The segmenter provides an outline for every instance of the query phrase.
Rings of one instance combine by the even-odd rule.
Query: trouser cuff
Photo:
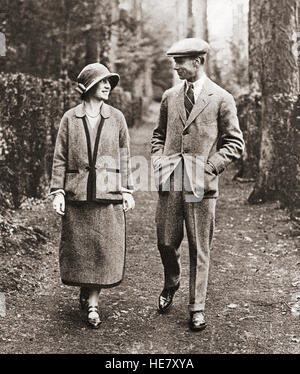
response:
[[[189,312],[197,312],[201,311],[203,312],[205,308],[205,304],[203,303],[199,303],[197,304],[189,304],[188,308],[189,310]]]

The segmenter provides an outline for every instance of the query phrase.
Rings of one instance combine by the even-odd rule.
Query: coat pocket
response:
[[[205,195],[213,195],[217,192],[218,188],[218,176],[212,172],[206,169],[204,172],[204,191]]]
[[[70,170],[66,170],[66,174],[79,174],[79,170],[77,169],[68,169]]]
[[[96,187],[97,193],[119,193],[121,190],[121,178],[120,169],[107,168],[102,170],[97,169],[96,172]]]

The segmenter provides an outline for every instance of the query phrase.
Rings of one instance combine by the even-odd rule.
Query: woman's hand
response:
[[[133,197],[131,193],[122,193],[123,199],[123,208],[125,212],[129,211],[130,209],[134,209],[135,206],[135,202]]]
[[[53,203],[53,207],[57,214],[62,215],[66,214],[65,213],[65,198],[63,194],[61,193],[57,193],[54,198]]]

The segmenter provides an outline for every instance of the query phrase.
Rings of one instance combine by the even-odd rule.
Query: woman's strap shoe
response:
[[[190,316],[190,329],[193,331],[199,331],[204,330],[207,326],[205,319],[204,313],[201,311],[195,311],[197,312],[192,312]]]
[[[87,314],[87,318],[88,324],[91,328],[96,329],[98,329],[102,322],[100,318],[99,312],[97,306],[88,306]]]

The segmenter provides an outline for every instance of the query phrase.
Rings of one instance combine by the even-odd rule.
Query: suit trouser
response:
[[[158,246],[164,268],[165,288],[175,287],[179,282],[181,273],[180,256],[180,246],[183,238],[185,222],[189,247],[190,269],[189,302],[189,311],[203,311],[205,306],[208,278],[210,254],[210,250],[214,232],[215,216],[216,199],[212,198],[204,199],[198,202],[185,202],[185,191],[170,191],[168,192],[160,192],[159,197],[156,215]]]

